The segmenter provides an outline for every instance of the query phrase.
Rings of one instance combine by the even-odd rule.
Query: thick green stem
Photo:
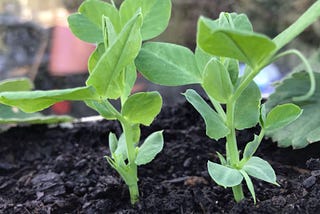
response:
[[[234,198],[237,203],[244,199],[243,189],[242,188],[242,184],[239,184],[239,185],[232,187],[232,191],[233,191]]]
[[[280,49],[297,36],[313,23],[317,20],[320,15],[320,1],[318,0],[306,11],[304,13],[302,16],[285,30],[272,40],[277,44],[277,51]]]
[[[130,197],[131,204],[135,204],[139,199],[139,191],[137,181],[136,183],[129,186],[128,185],[129,189]]]
[[[239,156],[235,130],[234,123],[234,115],[235,101],[231,100],[233,101],[227,103],[227,113],[226,111],[227,119],[227,125],[230,130],[230,133],[226,136],[227,144],[226,151],[227,149],[227,157],[229,157],[230,163],[231,165],[235,167],[239,162]]]
[[[137,142],[133,142],[133,132],[134,132],[131,124],[129,123],[124,119],[120,121],[122,125],[123,130],[126,140],[127,154],[128,160],[127,169],[125,174],[121,174],[125,182],[129,188],[131,203],[134,204],[138,201],[139,197],[138,182],[138,177],[137,166],[135,163],[136,154],[135,147],[135,143]]]
[[[231,99],[232,100],[227,103],[227,113],[226,111],[227,119],[227,125],[230,130],[230,132],[226,137],[227,142],[226,143],[226,151],[228,160],[229,160],[232,167],[236,167],[238,166],[240,161],[239,158],[239,153],[237,144],[236,135],[234,124],[234,118],[235,100]],[[242,186],[240,183],[239,185],[232,187],[233,194],[236,201],[237,202],[241,201],[244,197]]]

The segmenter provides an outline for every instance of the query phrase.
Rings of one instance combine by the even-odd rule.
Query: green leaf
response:
[[[240,172],[244,178],[246,182],[246,184],[253,198],[254,202],[255,205],[256,203],[256,199],[254,187],[251,179],[247,173],[243,170],[240,170]]]
[[[220,161],[221,165],[226,166],[227,165],[227,161],[226,160],[222,154],[218,152],[215,153],[217,154]]]
[[[27,78],[14,78],[12,79],[8,79],[1,81],[0,82],[0,92],[18,91],[27,91],[31,90],[34,86],[32,82]]]
[[[260,114],[261,93],[259,87],[253,82],[249,84],[249,85],[242,93],[238,99],[237,99],[235,107],[234,119],[235,127],[236,129],[241,130],[255,126],[258,123]]]
[[[11,107],[3,105],[0,105],[0,124],[8,124],[17,123],[21,124],[25,123],[30,124],[55,124],[65,122],[72,122],[73,118],[69,116],[57,116],[55,115],[45,116],[39,113],[28,113],[22,112],[15,108],[16,107]]]
[[[142,9],[143,21],[141,32],[143,40],[151,39],[159,35],[165,30],[168,25],[171,13],[171,0],[125,0],[121,5],[120,10],[121,22],[125,24],[140,7]]]
[[[242,174],[237,170],[235,169],[229,168],[229,167],[214,163],[210,161],[208,161],[207,166],[209,174],[211,177],[217,184],[222,186],[226,188],[227,187],[233,187],[238,185],[242,182],[243,178]]]
[[[228,72],[223,65],[219,61],[215,59],[211,59],[211,60],[207,65],[204,72],[203,77],[203,81],[202,85],[208,95],[212,97],[221,103],[227,103],[229,99],[233,93],[233,85],[232,83]]]
[[[109,147],[111,154],[115,152],[118,146],[118,140],[115,134],[111,132],[110,131],[108,139],[109,141]]]
[[[162,104],[162,100],[161,95],[157,92],[140,92],[130,96],[124,104],[122,110],[122,114],[126,119],[132,123],[136,123],[146,125],[150,125],[151,123],[159,112],[160,112]]]
[[[114,155],[119,157],[120,156],[122,160],[126,160],[127,158],[127,149],[125,136],[126,135],[122,134],[121,135],[119,138],[116,150],[114,151]]]
[[[211,26],[206,24],[205,18],[200,18],[198,23],[198,27],[197,44],[205,51],[213,55],[227,57],[236,59],[240,61],[244,62],[254,68],[263,65],[259,65],[266,59],[271,57],[275,50],[276,46],[269,38],[265,36],[260,34],[247,31],[239,31],[221,28],[214,28]]]
[[[93,88],[89,86],[90,87],[81,87],[69,89],[60,90],[38,91],[14,92],[6,92],[0,93],[0,103],[8,105],[15,106],[26,112],[34,112],[42,110],[58,102],[66,100],[82,100],[80,101],[87,100],[98,99],[98,98]]]
[[[307,139],[309,143],[312,143],[320,141],[320,127],[317,127],[317,128],[313,130],[313,131],[308,134]]]
[[[93,24],[93,23],[83,15],[81,14],[73,14],[68,17],[68,20],[69,26],[73,34],[80,39],[86,42],[91,43],[98,43],[103,41],[103,35],[102,31],[98,26]]]
[[[96,65],[90,74],[86,84],[94,86],[97,91],[102,97],[106,98],[117,99],[120,95],[118,90],[114,91],[115,86],[113,83],[119,76],[121,72],[126,66],[132,62],[137,55],[140,49],[141,45],[141,37],[139,32],[141,26],[142,18],[140,13],[137,13],[125,26],[119,35],[116,40],[105,52],[100,58]]]
[[[189,84],[200,83],[202,78],[199,70],[198,70],[194,55],[191,50],[184,47],[173,44],[165,43],[153,42],[149,42],[144,44],[138,56],[135,61],[137,68],[142,74],[144,77],[152,82],[162,85],[171,86],[176,86]]]
[[[103,16],[102,18],[103,22],[102,31],[103,31],[104,43],[106,47],[108,47],[112,45],[116,40],[117,36],[117,33],[113,25],[111,19],[110,21],[109,17]]]
[[[226,136],[230,131],[227,127],[224,122],[219,116],[202,98],[197,92],[191,89],[188,89],[183,95],[185,96],[188,102],[192,104],[195,109],[200,113],[202,117],[205,121],[206,127],[206,134],[211,138],[217,140]]]
[[[251,31],[252,33],[253,29],[251,23],[247,16],[245,14],[229,13],[225,12],[221,12],[218,19],[214,20],[208,19],[210,18],[201,17],[201,18],[205,24],[209,26],[213,29],[233,29],[241,31]]]
[[[99,0],[88,0],[83,2],[79,8],[78,13],[73,14],[68,17],[69,26],[73,33],[80,39],[87,42],[92,43],[98,43],[103,42],[102,21],[102,16],[107,16],[111,21],[117,32],[119,32],[121,28],[120,22],[120,18],[117,9],[110,4]]]
[[[261,105],[260,109],[260,113],[259,122],[261,127],[264,127],[265,126],[266,116],[267,114],[266,109],[266,105],[265,103]]]
[[[121,28],[120,22],[120,18],[118,10],[111,4],[104,2],[100,0],[87,0],[81,4],[78,10],[78,11],[91,21],[93,23],[101,28],[102,28],[102,17],[104,16],[108,17],[111,21],[116,30],[116,32],[119,32]],[[131,17],[128,20],[135,14],[133,13]],[[135,12],[138,10],[134,11]]]
[[[273,184],[278,185],[276,182],[276,176],[274,171],[270,164],[266,161],[258,157],[253,156],[253,157],[249,159],[243,167],[242,169],[249,175],[256,178]]]
[[[233,29],[245,31],[253,31],[253,30],[252,26],[247,16],[244,14],[230,13],[222,12],[221,14],[220,12],[219,18],[217,21],[220,28],[231,29]]]
[[[239,64],[238,60],[227,58],[226,58],[223,63],[229,74],[231,81],[234,87],[235,85],[236,87],[239,77]]]
[[[209,61],[211,61],[212,58],[216,58],[215,57],[203,51],[201,48],[197,47],[196,48],[195,53],[195,57],[198,68],[201,74],[201,76],[202,76]]]
[[[163,134],[162,136],[163,131],[157,131],[159,132],[155,132],[148,136],[144,142],[138,150],[137,156],[136,157],[135,162],[138,166],[146,164],[152,161],[155,157],[163,148],[164,141],[163,138]]]
[[[123,72],[124,72],[123,77],[124,78],[123,83],[124,84],[123,88],[122,96],[127,97],[131,94],[132,88],[133,88],[137,78],[137,74],[136,69],[134,62],[133,62],[126,66],[126,67]]]
[[[99,43],[95,49],[90,56],[89,60],[88,61],[88,66],[89,74],[91,74],[94,69],[97,65],[100,59],[103,55],[105,52],[105,47],[104,43]]]
[[[87,106],[93,109],[99,113],[100,115],[106,119],[111,120],[115,120],[117,118],[116,115],[116,111],[115,113],[113,108],[112,110],[111,107],[104,102],[106,101],[100,100],[86,100],[85,102]]]
[[[299,107],[299,106],[290,103],[286,104],[278,105],[272,109],[271,110],[267,115],[264,127],[265,130],[268,131],[274,130],[285,126],[291,123],[295,120],[301,115],[302,111]]]
[[[260,143],[259,138],[257,135],[254,135],[254,140],[246,144],[243,154],[243,158],[246,162],[248,160],[253,156],[257,149]]]
[[[296,97],[307,93],[309,89],[310,85],[310,80],[308,74],[304,72],[295,73],[276,86],[276,91],[269,98],[266,103],[267,110],[269,110],[276,106],[280,104],[292,102],[300,107],[303,111],[299,118],[287,126],[279,129],[267,132],[266,134],[270,137],[277,142],[280,147],[287,147],[291,146],[296,149],[305,147],[310,144],[308,138],[309,134],[320,127],[320,108],[319,110],[320,102],[320,73],[314,73],[316,80],[316,90],[312,97],[306,101],[300,102],[293,102],[291,97]]]

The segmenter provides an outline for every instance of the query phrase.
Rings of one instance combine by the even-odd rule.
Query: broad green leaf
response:
[[[138,56],[135,61],[138,70],[142,73],[144,77],[152,82],[162,85],[171,86],[176,86],[189,84],[200,83],[202,80],[201,74],[197,67],[195,57],[191,50],[184,47],[173,44],[165,43],[153,42],[149,42],[144,44]]]
[[[227,29],[219,28],[212,28],[211,26],[207,25],[203,18],[199,18],[198,27],[197,44],[205,51],[213,55],[227,57],[236,59],[240,61],[244,62],[254,68],[262,65],[261,64],[265,60],[272,56],[277,46],[266,36],[260,34],[247,31],[239,31]]]
[[[233,22],[235,27],[235,29],[239,30],[248,31],[253,31],[253,28],[251,23],[246,14],[241,14],[231,13],[231,17],[233,18]]]
[[[76,88],[59,90],[39,91],[14,92],[6,92],[0,93],[0,103],[8,105],[15,106],[26,112],[34,112],[42,110],[58,102],[66,100],[78,100],[82,101],[87,100],[98,99],[94,89],[89,86],[85,87],[80,87]]]
[[[0,105],[0,124],[24,123],[31,124],[55,124],[65,122],[70,122],[74,119],[73,118],[69,116],[57,116],[55,115],[45,116],[39,113],[27,113],[20,111],[14,107],[6,106],[4,105]]]
[[[260,110],[261,94],[259,87],[253,82],[249,84],[249,85],[242,93],[236,102],[235,109],[234,118],[235,128],[239,130],[252,127],[256,125],[258,123],[260,114]]]
[[[136,157],[135,162],[138,166],[146,164],[152,161],[155,157],[163,148],[163,134],[162,136],[163,131],[157,131],[159,132],[155,132],[148,136],[144,142],[138,150],[137,156]]]
[[[256,178],[273,184],[278,185],[276,182],[276,176],[274,171],[270,164],[266,161],[258,157],[253,156],[253,157],[250,158],[243,167],[242,169],[249,175]]]
[[[301,115],[302,111],[299,107],[299,106],[289,103],[287,104],[277,105],[276,107],[272,108],[270,112],[267,115],[266,120],[264,125],[264,129],[267,131],[271,131],[276,129],[281,128],[289,124],[295,120]]]
[[[308,138],[309,134],[320,127],[320,120],[317,118],[320,118],[320,73],[314,73],[316,80],[316,90],[312,97],[308,100],[301,102],[293,102],[291,97],[296,97],[307,93],[309,89],[310,85],[310,80],[308,74],[303,72],[295,73],[276,86],[276,91],[269,98],[266,103],[266,107],[269,112],[273,107],[280,104],[287,103],[291,102],[299,106],[303,111],[299,118],[287,126],[276,130],[265,133],[275,141],[278,142],[278,146],[283,147],[287,147],[291,146],[296,149],[305,147],[310,144]],[[315,138],[317,136],[312,136]]]
[[[251,179],[247,173],[243,170],[240,170],[240,172],[244,178],[246,182],[246,184],[253,198],[254,202],[255,205],[256,203],[256,199],[254,187]]]
[[[254,135],[254,140],[246,144],[243,154],[243,158],[246,162],[248,160],[253,156],[257,149],[260,143],[259,141],[259,137],[256,135]]]
[[[68,17],[69,26],[73,33],[80,39],[87,42],[92,43],[98,43],[103,42],[102,21],[102,16],[107,16],[111,21],[115,27],[117,33],[121,28],[120,23],[120,19],[119,14],[116,8],[114,8],[111,4],[98,0],[89,0],[83,2],[79,8],[78,13],[73,14]]]
[[[105,52],[105,47],[104,43],[99,43],[96,47],[95,49],[90,56],[89,60],[88,61],[88,66],[89,74],[91,74],[94,69],[99,61],[101,57],[102,57]]]
[[[308,134],[307,139],[309,143],[312,143],[320,141],[320,127],[317,127],[317,128],[313,130],[313,131]]]
[[[143,24],[141,29],[142,39],[145,40],[151,39],[159,35],[165,30],[168,25],[171,13],[171,0],[125,0],[121,5],[120,10],[121,22],[126,23],[139,8],[141,8],[143,17]]]
[[[120,18],[118,10],[113,5],[103,1],[99,0],[87,0],[81,4],[78,10],[78,11],[91,21],[93,23],[101,28],[102,28],[102,17],[105,16],[109,18],[111,20],[112,24],[116,30],[116,32],[120,32],[121,26],[120,22]],[[137,10],[135,10],[131,17],[128,20],[134,15]]]
[[[150,125],[151,123],[159,112],[160,112],[162,104],[162,100],[161,95],[157,92],[142,92],[131,95],[124,104],[122,110],[122,114],[126,119],[132,123],[136,123],[146,125]]]
[[[111,90],[114,86],[113,81],[117,79],[121,72],[126,66],[132,62],[137,55],[140,49],[141,45],[141,37],[139,32],[141,26],[142,18],[140,13],[137,13],[125,26],[119,35],[116,40],[105,52],[100,58],[96,65],[90,74],[86,84],[94,86],[97,91],[99,95],[105,98],[117,99],[119,96],[119,91],[115,91]]]
[[[96,43],[103,42],[103,34],[101,29],[96,25],[95,25],[88,19],[87,19],[84,15],[76,13],[78,14],[73,14],[68,17],[68,20],[69,26],[73,34],[80,39],[86,42],[91,43]]]
[[[12,79],[8,79],[1,81],[0,82],[0,92],[18,91],[28,91],[32,89],[34,87],[32,82],[27,78],[14,78]]]
[[[226,188],[227,187],[233,187],[240,184],[242,182],[243,178],[242,174],[237,170],[235,169],[229,168],[229,167],[214,163],[210,161],[208,161],[207,166],[209,174],[211,177],[217,184],[222,186]]]
[[[110,131],[108,139],[109,141],[109,147],[111,154],[115,152],[118,146],[118,140],[115,134],[111,132]]]
[[[201,74],[201,76],[202,76],[209,61],[213,58],[215,58],[215,57],[203,51],[201,48],[197,47],[196,48],[195,53],[195,57],[198,68]]]
[[[206,134],[211,138],[217,140],[226,136],[230,131],[226,126],[222,119],[219,116],[202,98],[197,92],[191,89],[188,89],[183,95],[185,96],[188,102],[192,104],[195,109],[200,113],[202,117],[205,121],[206,127]]]
[[[207,65],[204,72],[202,85],[208,95],[212,97],[221,103],[227,103],[229,99],[233,93],[233,85],[232,83],[228,72],[223,65],[219,61],[215,59],[211,59],[211,60]]]
[[[116,117],[116,112],[113,111],[115,110],[110,107],[112,106],[110,106],[102,100],[86,100],[85,102],[87,106],[93,109],[99,113],[100,115],[106,119],[110,120],[114,120],[118,117]]]
[[[127,97],[131,94],[132,88],[133,88],[137,78],[137,74],[136,69],[134,62],[133,62],[126,66],[126,67],[123,72],[124,72],[124,89],[122,93],[123,96]]]

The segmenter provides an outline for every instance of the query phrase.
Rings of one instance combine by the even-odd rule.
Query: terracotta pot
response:
[[[51,50],[49,66],[49,70],[52,75],[63,76],[67,75],[87,72],[87,63],[90,55],[96,46],[82,41],[75,37],[67,26],[56,26],[53,30]]]

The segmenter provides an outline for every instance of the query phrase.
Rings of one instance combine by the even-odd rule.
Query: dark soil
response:
[[[314,144],[303,150],[279,149],[269,140],[264,141],[256,155],[266,159],[271,163],[277,174],[278,182],[282,187],[277,187],[258,180],[254,180],[258,202],[255,206],[246,188],[247,199],[238,204],[234,202],[231,190],[217,186],[210,178],[206,169],[206,160],[217,161],[216,150],[224,154],[224,141],[216,142],[209,139],[205,136],[204,124],[202,120],[189,104],[182,104],[177,108],[165,108],[158,117],[151,127],[142,127],[142,139],[153,131],[164,129],[165,145],[163,152],[150,164],[139,168],[140,201],[135,207],[131,207],[127,188],[117,174],[108,164],[103,156],[109,154],[107,137],[110,130],[118,134],[122,131],[118,123],[105,121],[101,122],[74,124],[73,129],[59,126],[48,128],[44,125],[25,127],[14,127],[0,135],[0,213],[274,213],[320,213],[320,144]],[[256,129],[238,132],[240,148],[251,139]]]

